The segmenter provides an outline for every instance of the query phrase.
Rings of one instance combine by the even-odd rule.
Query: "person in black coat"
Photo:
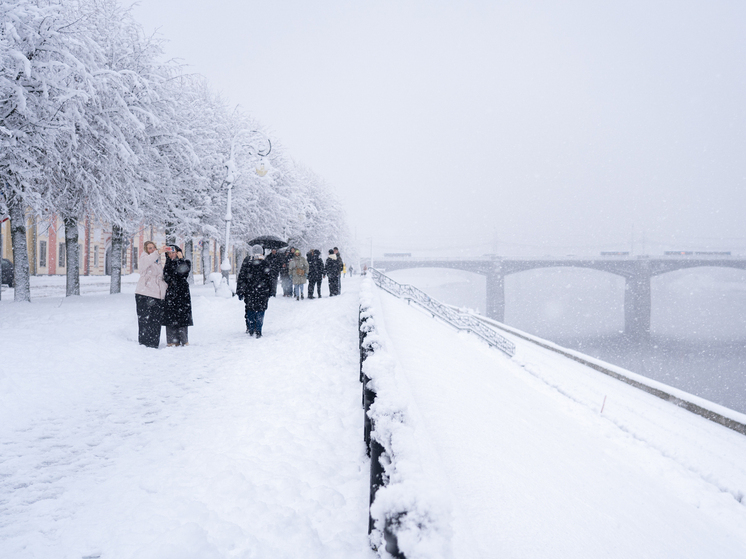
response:
[[[242,264],[237,280],[236,294],[245,304],[245,317],[247,332],[250,336],[255,335],[259,339],[262,335],[262,328],[270,294],[272,274],[270,264],[264,259],[262,246],[255,244],[252,248],[252,255],[245,258]]]
[[[188,278],[191,271],[191,262],[185,259],[180,248],[175,245],[168,245],[167,253],[168,257],[163,270],[163,279],[168,286],[165,295],[163,322],[166,327],[167,346],[188,345],[188,327],[193,325],[191,299]]]
[[[290,277],[289,266],[289,262],[293,259],[295,249],[293,247],[289,247],[289,249],[283,253],[279,254],[279,258],[278,260],[280,268],[279,275],[280,281],[283,291],[283,297],[292,297],[292,278]]]
[[[270,253],[264,258],[270,267],[271,280],[270,291],[270,296],[275,297],[276,295],[278,279],[282,265],[282,256],[278,254],[277,249],[273,248]]]
[[[333,251],[336,256],[338,263],[338,271],[339,269],[338,280],[337,295],[341,294],[341,279],[342,273],[344,269],[344,263],[340,252],[339,251],[338,247],[333,247]]]
[[[325,268],[324,263],[320,257],[320,250],[314,249],[309,252],[309,259],[308,257],[309,268],[308,279],[309,283],[308,298],[313,300],[314,296],[314,288],[315,286],[319,298],[321,298],[321,286]]]
[[[340,295],[340,283],[341,265],[339,260],[333,249],[329,249],[329,255],[326,260],[325,267],[325,273],[328,278],[329,286],[329,296]]]

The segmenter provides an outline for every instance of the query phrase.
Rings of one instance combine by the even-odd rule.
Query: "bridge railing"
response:
[[[422,291],[413,286],[406,284],[400,284],[376,269],[370,269],[374,282],[381,288],[397,297],[417,304],[433,315],[443,320],[459,330],[468,331],[480,337],[492,347],[496,348],[512,358],[515,353],[515,345],[492,328],[470,315],[462,313],[432,298]]]

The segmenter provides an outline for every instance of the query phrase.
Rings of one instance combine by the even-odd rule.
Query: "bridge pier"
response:
[[[504,322],[505,310],[505,300],[504,275],[501,262],[494,262],[490,270],[486,276],[486,315],[487,317],[500,322]]]
[[[638,261],[633,274],[626,279],[624,301],[625,323],[625,335],[637,339],[645,339],[649,338],[651,330],[651,275],[649,261]]]

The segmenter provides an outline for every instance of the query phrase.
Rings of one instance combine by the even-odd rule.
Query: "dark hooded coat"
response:
[[[188,278],[191,271],[191,261],[182,258],[178,259],[167,258],[163,271],[163,279],[168,285],[165,296],[163,316],[163,324],[168,327],[184,327],[193,325],[191,299]]]
[[[320,253],[319,250],[313,250],[309,253],[310,256],[308,260],[309,267],[308,278],[310,283],[321,281],[324,274],[325,268],[324,263],[320,257]]]
[[[243,262],[237,280],[237,285],[236,294],[243,300],[248,310],[259,312],[266,311],[271,291],[271,282],[272,276],[271,267],[271,263],[262,257],[255,257],[247,256]]]
[[[326,258],[325,271],[326,275],[330,278],[335,277],[340,275],[342,270],[342,262],[336,255],[331,254]]]

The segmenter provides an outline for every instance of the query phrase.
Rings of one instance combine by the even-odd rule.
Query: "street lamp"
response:
[[[236,174],[235,151],[236,138],[244,132],[249,132],[253,133],[258,131],[241,130],[234,135],[231,142],[230,158],[226,163],[226,177],[224,181],[227,185],[227,204],[225,218],[226,224],[224,257],[221,264],[221,272],[224,280],[224,284],[221,280],[221,287],[225,285],[227,289],[223,290],[223,295],[232,296],[229,286],[229,276],[231,267],[229,256],[230,238],[230,227],[232,219],[232,189]],[[272,148],[271,141],[267,137],[268,147],[265,153],[257,149],[256,154],[263,158],[270,154]],[[268,171],[262,159],[261,165],[256,168],[256,172],[260,177],[264,177]],[[246,147],[255,147],[251,144],[245,144]]]

